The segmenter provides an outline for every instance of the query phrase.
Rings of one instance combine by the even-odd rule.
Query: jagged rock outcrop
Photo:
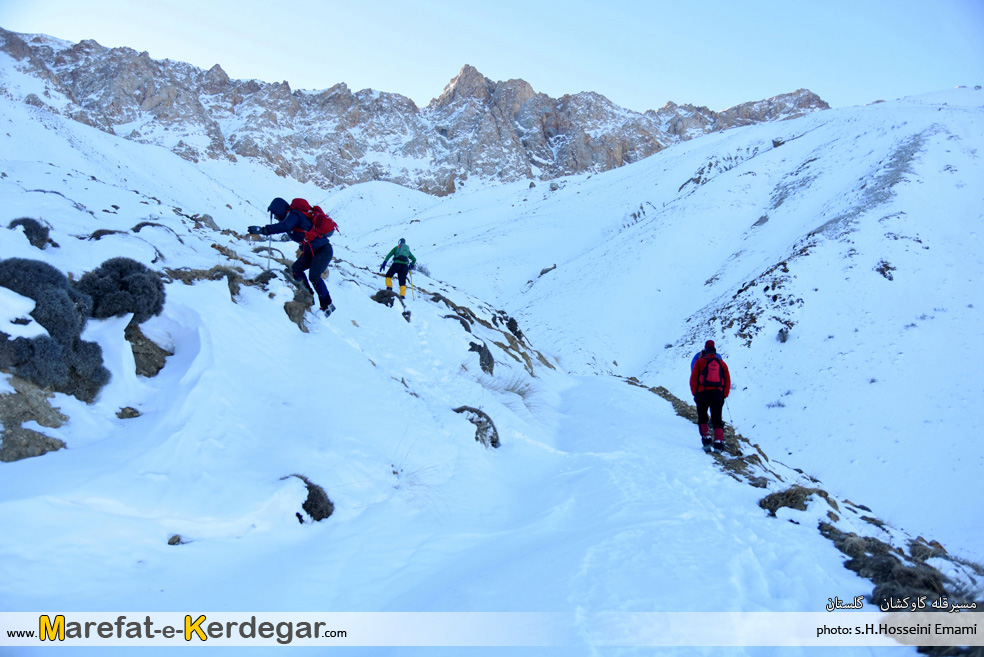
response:
[[[68,417],[63,414],[48,401],[52,394],[30,382],[13,375],[9,381],[15,392],[0,395],[0,462],[12,462],[41,455],[67,447],[65,442],[58,438],[51,437],[32,429],[21,427],[24,422],[35,422],[43,427],[58,428],[68,421]]]
[[[734,126],[785,119],[829,107],[820,98],[806,90],[740,105],[716,114],[706,108],[670,103],[658,110],[639,113],[621,108],[599,94],[585,92],[554,99],[537,92],[525,80],[492,81],[466,64],[438,97],[422,109],[407,97],[368,89],[353,93],[343,82],[320,92],[292,90],[288,82],[271,83],[231,79],[217,63],[206,72],[186,63],[151,59],[148,53],[126,48],[107,48],[89,39],[76,44],[38,35],[21,35],[0,29],[0,49],[15,59],[20,70],[45,82],[45,91],[23,101],[128,139],[162,146],[189,160],[249,158],[265,164],[282,176],[329,187],[382,179],[437,195],[451,194],[470,179],[498,182],[551,179],[566,175],[607,170],[643,159],[670,144]]]

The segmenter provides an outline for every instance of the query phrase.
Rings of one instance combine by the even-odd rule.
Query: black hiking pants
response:
[[[329,242],[312,253],[307,245],[302,245],[302,253],[292,266],[292,274],[294,279],[302,283],[307,289],[317,293],[321,308],[325,308],[332,303],[331,297],[322,276],[331,262],[333,255],[333,248]],[[309,272],[305,278],[305,270]],[[309,284],[307,278],[311,279]]]
[[[408,272],[409,268],[408,263],[398,263],[394,261],[384,276],[391,280],[395,272],[398,277],[399,283],[401,287],[406,286]]]
[[[710,417],[713,428],[718,429],[723,429],[724,423],[722,414],[724,402],[723,390],[704,390],[697,393],[695,399],[698,415],[698,425],[706,425],[708,422],[708,411],[710,411]]]

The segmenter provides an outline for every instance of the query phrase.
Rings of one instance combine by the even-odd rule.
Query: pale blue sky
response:
[[[836,108],[984,82],[984,0],[720,0],[684,1],[493,0],[486,2],[435,0],[94,0],[0,0],[0,27],[17,32],[43,33],[71,41],[91,38],[106,46],[128,46],[155,57],[186,61],[205,69],[218,62],[231,77],[289,82],[293,88],[324,89],[343,81],[353,90],[368,88],[403,94],[422,106],[438,95],[464,64],[471,64],[493,81],[521,78],[551,97],[582,91],[597,91],[623,107],[638,111],[657,109],[669,101],[702,105],[717,110],[803,88],[811,89]]]

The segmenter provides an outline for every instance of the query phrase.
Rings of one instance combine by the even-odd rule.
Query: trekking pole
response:
[[[412,277],[412,270],[410,270],[409,273],[410,284],[412,296],[412,299],[416,300],[415,299],[415,294],[413,282]]]
[[[267,253],[268,255],[267,262],[268,260],[267,268],[268,273],[271,269],[270,263],[272,250],[272,235],[268,235],[268,249]],[[272,222],[272,212],[268,212],[268,227]]]

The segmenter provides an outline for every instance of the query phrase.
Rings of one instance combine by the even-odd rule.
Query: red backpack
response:
[[[298,211],[305,215],[311,222],[311,228],[305,230],[301,228],[294,228],[294,232],[299,232],[303,233],[302,242],[309,243],[321,237],[331,237],[338,228],[338,224],[318,206],[311,206],[308,201],[302,198],[294,198],[290,204],[290,209]]]
[[[704,354],[705,363],[705,367],[699,375],[698,380],[699,385],[706,389],[711,388],[724,388],[724,375],[722,363],[719,357],[713,354]]]

